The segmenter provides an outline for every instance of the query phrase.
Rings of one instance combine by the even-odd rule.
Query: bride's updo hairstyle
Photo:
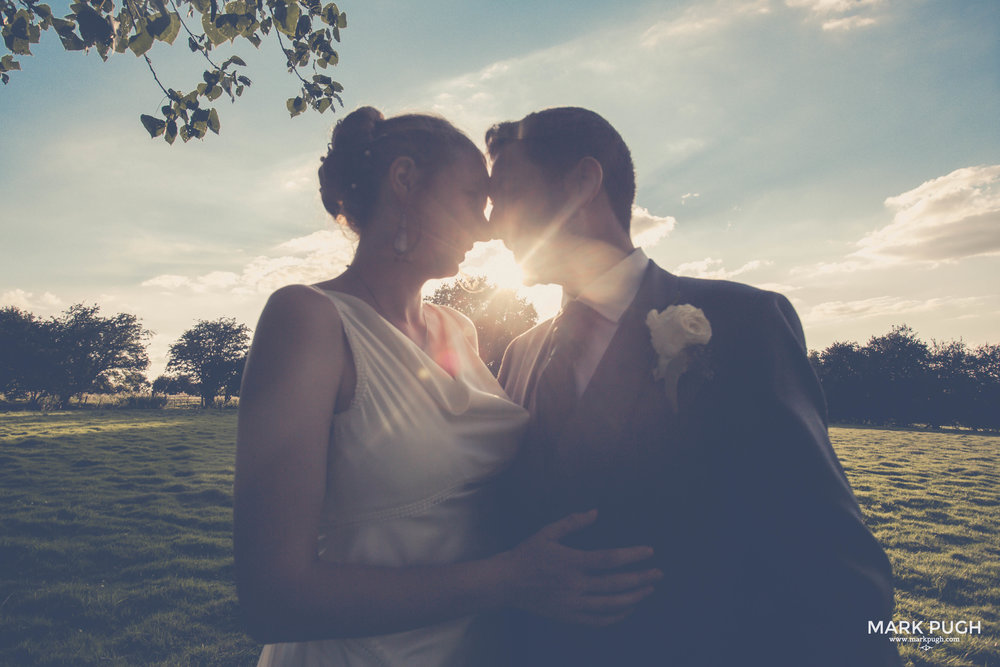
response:
[[[379,111],[371,107],[361,107],[340,120],[335,126],[327,155],[323,158],[319,173],[320,190],[323,203],[329,213],[345,223],[360,236],[368,224],[374,209],[381,185],[392,162],[401,156],[409,156],[418,167],[423,179],[431,177],[466,150],[485,162],[485,158],[470,139],[443,118],[422,114],[406,114],[386,119]]]

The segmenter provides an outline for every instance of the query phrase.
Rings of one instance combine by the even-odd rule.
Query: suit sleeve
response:
[[[844,471],[828,439],[825,399],[809,361],[800,320],[785,296],[764,292],[752,312],[753,325],[745,327],[744,374],[739,399],[746,408],[737,411],[743,423],[732,432],[734,530],[745,548],[747,570],[745,582],[751,612],[765,618],[786,620],[801,635],[789,639],[801,655],[820,650],[827,652],[813,664],[837,664],[837,660],[865,660],[854,664],[894,664],[895,651],[867,635],[868,620],[890,619],[893,607],[892,575],[889,560],[865,524]],[[883,661],[867,662],[872,653],[883,653]],[[838,637],[833,643],[816,641],[833,633]]]

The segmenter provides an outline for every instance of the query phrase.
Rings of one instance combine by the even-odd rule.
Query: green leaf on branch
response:
[[[164,133],[166,126],[166,121],[144,114],[139,117],[144,127],[149,133],[151,138],[154,138]]]
[[[80,37],[86,45],[111,45],[114,33],[109,17],[103,16],[88,5],[81,2],[73,4],[70,8],[76,11],[74,17],[79,28]]]
[[[281,32],[292,37],[296,37],[296,30],[301,13],[296,0],[290,0],[287,5],[280,1],[275,7],[274,12],[275,26]]]
[[[99,42],[96,46],[98,53],[104,62],[108,60],[109,54],[111,50],[112,42]]]
[[[312,25],[310,18],[306,15],[302,15],[297,22],[294,35],[295,38],[300,39],[309,33]]]
[[[178,130],[177,125],[175,120],[170,120],[166,125],[165,137],[164,137],[168,144],[173,144],[177,136]]]
[[[210,111],[208,121],[208,127],[213,133],[218,134],[220,130],[221,126],[220,120],[216,109],[212,108]]]
[[[294,98],[289,98],[286,103],[287,108],[290,113],[291,117],[295,117],[305,111],[307,107],[303,97],[296,97]]]
[[[3,26],[2,33],[5,45],[14,55],[31,55],[30,44],[39,42],[40,28],[31,22],[31,16],[26,10],[21,9],[14,16],[13,20]]]
[[[117,27],[115,31],[115,42],[114,47],[116,52],[123,53],[128,47],[128,39],[134,26],[134,21],[130,12],[125,9],[123,9],[116,18],[117,23]]]
[[[210,18],[208,14],[202,14],[202,26],[205,34],[213,46],[214,45],[219,45],[228,40],[228,37],[219,30],[215,25],[214,21]]]
[[[128,48],[138,57],[149,51],[154,42],[154,38],[145,30],[142,30],[128,40]]]
[[[148,23],[146,29],[151,36],[157,40],[172,44],[179,33],[181,26],[180,18],[177,13],[172,12],[168,14],[158,14]]]
[[[85,49],[86,47],[85,43],[73,32],[62,34],[61,32],[59,36],[65,51],[80,51]]]
[[[122,53],[128,50],[145,59],[156,83],[170,101],[163,103],[160,117],[141,113],[140,122],[152,138],[161,137],[171,145],[179,135],[185,141],[221,131],[219,113],[213,108],[199,108],[199,103],[210,104],[226,93],[234,102],[252,82],[240,73],[249,65],[236,54],[221,58],[217,66],[211,52],[224,42],[234,43],[241,38],[259,48],[272,29],[279,31],[278,41],[288,68],[302,83],[301,91],[285,103],[292,118],[310,110],[323,113],[340,102],[340,85],[318,70],[337,63],[339,57],[333,48],[333,39],[339,40],[339,29],[347,26],[346,15],[330,0],[182,0],[181,5],[174,0],[68,0],[66,15],[57,19],[49,5],[36,0],[0,0],[0,30],[7,53],[0,55],[0,81],[7,84],[10,72],[21,69],[18,55],[31,55],[31,47],[40,40],[40,31],[54,26],[65,51],[96,50],[105,61],[112,52]],[[183,95],[170,87],[147,55],[157,40],[173,45],[183,30],[188,35],[186,42],[189,52],[198,52],[212,64],[195,90]],[[180,10],[202,24],[202,33],[182,18]],[[313,63],[313,72],[306,74],[304,68]]]
[[[322,10],[320,14],[320,18],[326,25],[336,25],[339,18],[339,11],[337,5],[333,3],[328,3]]]
[[[4,55],[0,60],[0,72],[4,72],[16,70],[20,70],[21,68],[19,62],[14,60],[12,55]]]
[[[223,14],[216,17],[213,23],[215,27],[220,33],[224,35],[226,39],[232,41],[241,33],[238,27],[239,16],[231,14]]]

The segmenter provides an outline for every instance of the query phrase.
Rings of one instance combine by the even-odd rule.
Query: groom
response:
[[[504,356],[499,379],[511,398],[533,411],[526,441],[506,480],[511,540],[516,540],[569,513],[597,508],[597,521],[565,543],[584,550],[645,544],[655,548],[654,564],[666,575],[625,621],[604,627],[571,626],[524,614],[510,618],[513,665],[852,667],[900,665],[895,646],[868,631],[868,621],[890,620],[894,604],[889,560],[866,527],[841,465],[828,440],[824,396],[808,361],[802,329],[792,306],[783,296],[736,283],[677,277],[658,267],[630,243],[629,224],[636,183],[630,153],[618,133],[601,116],[580,108],[555,108],[492,127],[486,137],[492,167],[492,222],[532,282],[561,284],[565,298],[562,313],[514,339]]]

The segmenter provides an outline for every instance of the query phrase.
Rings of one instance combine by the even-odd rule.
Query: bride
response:
[[[367,106],[340,120],[319,173],[324,207],[359,235],[355,257],[346,272],[324,283],[283,287],[270,297],[257,326],[241,388],[234,496],[234,547],[239,600],[252,636],[265,643],[260,665],[485,665],[500,659],[488,613],[510,606],[569,622],[604,626],[623,619],[661,575],[656,570],[616,570],[650,557],[648,547],[586,552],[565,548],[559,540],[594,520],[594,513],[567,516],[510,550],[501,551],[491,513],[495,477],[509,464],[527,415],[507,398],[477,354],[476,331],[469,319],[449,308],[421,302],[424,281],[454,275],[472,243],[491,237],[484,216],[489,180],[482,154],[467,137],[441,118],[412,114],[387,119]]]

